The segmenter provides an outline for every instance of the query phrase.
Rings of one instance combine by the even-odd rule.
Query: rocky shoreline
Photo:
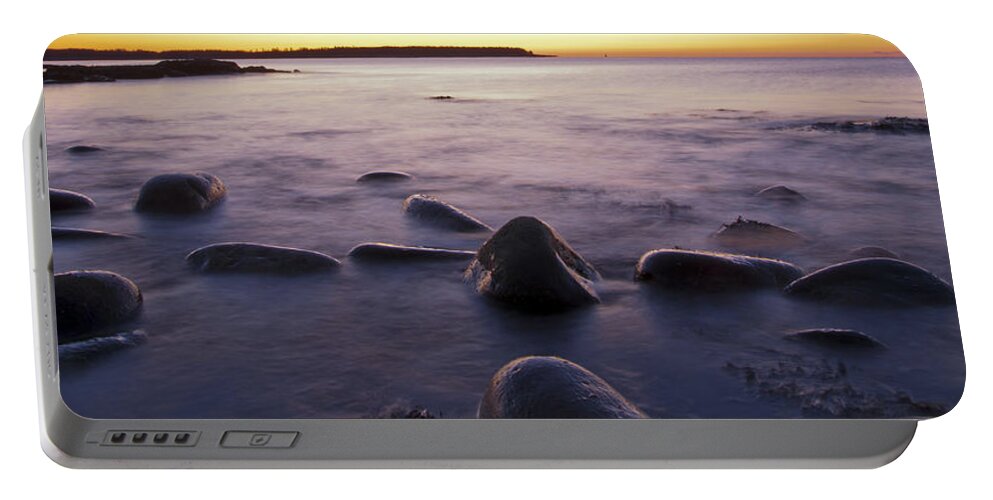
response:
[[[476,249],[453,249],[380,242],[357,243],[342,260],[315,250],[271,245],[264,242],[216,242],[175,257],[184,258],[193,273],[252,273],[275,276],[327,272],[352,264],[413,266],[426,261],[450,262],[461,270],[464,282],[482,299],[528,314],[556,314],[569,309],[601,307],[601,274],[556,229],[538,218],[523,214],[492,227],[463,209],[411,188],[397,209],[417,221],[441,231],[483,233],[487,239]],[[953,287],[929,271],[904,260],[888,249],[870,245],[855,249],[840,262],[809,272],[787,261],[754,256],[752,250],[793,247],[813,243],[809,238],[784,227],[740,217],[710,235],[726,252],[672,248],[650,248],[639,257],[630,277],[638,286],[690,294],[745,294],[759,290],[772,290],[788,300],[889,309],[955,306]],[[515,358],[498,370],[483,390],[478,411],[478,418],[645,418],[649,416],[600,376],[566,359],[549,356]],[[139,345],[145,336],[122,335],[141,314],[143,303],[140,285],[127,277],[104,270],[73,270],[54,276],[59,343],[65,346],[67,359],[89,359],[102,351]],[[137,189],[133,210],[144,216],[170,217],[180,221],[212,210],[226,199],[229,187],[217,176],[202,171],[156,174]],[[876,352],[885,357],[886,346],[868,333],[838,328],[828,324],[782,334],[783,342],[800,342],[814,349]],[[50,189],[51,213],[85,212],[101,209],[93,200],[80,192]],[[407,186],[418,178],[404,171],[382,170],[365,173],[354,181],[372,190],[384,185]],[[53,227],[53,238],[61,240],[116,240],[134,236],[87,229]],[[757,197],[787,204],[803,203],[808,197],[786,185],[773,185],[754,193]],[[778,372],[734,365],[728,368],[746,377],[774,376]],[[400,418],[430,418],[431,412],[422,408],[389,413]],[[100,147],[80,145],[68,149],[71,154],[100,155]],[[932,408],[900,398],[902,408]]]
[[[119,80],[141,80],[203,76],[278,73],[291,73],[288,71],[271,69],[264,66],[251,66],[241,67],[236,62],[207,59],[179,59],[175,60],[167,60],[148,65],[115,65],[97,66],[44,64],[43,80],[45,84],[79,83],[90,82],[113,82]]]

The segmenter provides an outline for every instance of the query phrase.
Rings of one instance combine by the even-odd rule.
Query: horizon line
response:
[[[172,48],[168,49],[68,47],[46,49],[46,55],[49,51],[58,52],[90,52],[98,54],[110,54],[114,53],[159,55],[178,52],[183,53],[277,54],[281,53],[330,51],[344,49],[427,49],[508,50],[521,51],[534,58],[611,58],[634,59],[748,59],[775,58],[790,59],[875,58],[905,58],[904,54],[898,50],[892,51],[853,52],[833,52],[829,51],[817,52],[740,52],[702,51],[698,52],[678,51],[662,51],[658,49],[646,49],[628,53],[610,53],[598,51],[580,52],[565,54],[541,53],[522,47],[509,46],[409,45],[380,45],[374,46],[339,45],[333,46],[250,48],[233,49],[223,48]],[[352,58],[389,58],[387,57],[359,57]],[[496,58],[507,58],[499,56],[489,56]],[[311,57],[311,59],[320,59],[323,57]],[[325,57],[331,59],[338,57]]]
[[[699,57],[703,58],[778,57],[905,57],[899,49],[884,39],[870,35],[849,34],[474,34],[191,34],[77,34],[60,37],[47,47],[52,50],[137,51],[158,52],[181,51],[226,51],[258,53],[331,49],[409,48],[414,47],[509,49],[523,50],[535,55],[563,57],[621,57],[644,58]]]

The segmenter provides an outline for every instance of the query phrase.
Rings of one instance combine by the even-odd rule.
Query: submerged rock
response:
[[[433,419],[438,418],[442,415],[437,416],[426,408],[418,405],[412,405],[402,402],[397,402],[380,409],[372,418],[391,419]]]
[[[869,335],[854,330],[825,328],[823,329],[810,329],[793,332],[786,335],[786,339],[810,342],[833,347],[883,348],[885,348],[885,345]]]
[[[102,151],[104,149],[96,146],[88,145],[74,145],[76,146],[67,147],[65,151],[72,154],[83,154],[92,153]]]
[[[849,367],[842,362],[821,356],[814,357],[791,355],[784,353],[763,361],[743,360],[739,362],[727,362],[724,367],[725,371],[741,377],[747,391],[761,397],[784,402],[798,408],[806,418],[902,418],[936,416],[946,413],[947,409],[943,404],[916,400],[905,393],[896,391],[889,385],[864,377],[849,377]]]
[[[641,257],[636,267],[635,276],[636,280],[649,282],[656,285],[680,290],[721,291],[750,288],[773,287],[782,288],[803,275],[803,270],[792,264],[779,260],[713,252],[670,249],[661,249],[648,252]]]
[[[125,348],[140,345],[146,340],[147,336],[143,330],[134,330],[136,331],[122,332],[58,345],[59,361],[73,361],[82,360],[112,352]]]
[[[413,180],[413,175],[400,171],[390,171],[384,170],[382,171],[371,171],[363,174],[355,180],[360,183],[369,182],[400,182]]]
[[[790,229],[767,223],[746,219],[739,216],[732,224],[724,224],[714,235],[714,237],[721,245],[735,248],[750,250],[785,250],[799,246],[807,242],[806,238]]]
[[[142,212],[167,213],[171,214],[194,213],[204,211],[211,208],[221,201],[226,195],[226,187],[219,178],[209,173],[199,172],[195,173],[175,173],[159,175],[148,180],[142,187],[135,205],[135,210]]]
[[[784,202],[797,202],[806,200],[806,197],[794,190],[783,185],[777,185],[768,187],[757,192],[755,196],[775,201]]]
[[[925,269],[900,260],[885,258],[867,258],[836,264],[816,271],[793,282],[784,290],[790,295],[838,303],[857,305],[910,306],[925,305],[953,305],[955,301],[954,291],[950,285]]]
[[[329,255],[309,250],[252,243],[235,242],[214,244],[197,249],[186,256],[187,262],[198,271],[207,272],[261,272],[289,274],[329,271],[338,267],[341,263]]]
[[[492,231],[492,228],[462,210],[435,197],[422,194],[414,194],[405,199],[402,205],[405,213],[436,226],[461,232],[469,232]]]
[[[524,216],[515,218],[504,225],[482,246],[464,274],[465,279],[473,285],[478,293],[523,309],[542,311],[551,311],[599,303],[599,298],[591,283],[600,278],[595,269],[570,247],[567,242],[550,227],[537,218]]]
[[[127,239],[132,236],[124,234],[85,229],[58,227],[53,226],[51,229],[52,238],[55,240],[73,240],[96,239]]]
[[[809,129],[852,133],[859,132],[886,132],[903,134],[904,133],[929,133],[929,125],[927,119],[900,117],[887,117],[877,120],[824,122],[819,122],[809,125]]]
[[[59,344],[100,336],[101,330],[117,325],[135,317],[139,312],[143,299],[139,287],[129,279],[110,271],[71,271],[54,275],[54,288],[56,303],[56,322]]]
[[[670,219],[675,219],[683,217],[694,207],[688,204],[679,203],[670,199],[666,199],[659,205],[660,212]]]
[[[877,257],[885,258],[900,259],[900,256],[894,252],[884,248],[876,246],[865,246],[854,249],[847,254],[853,260],[865,258],[879,258]]]
[[[467,260],[473,258],[477,253],[473,251],[448,249],[414,246],[406,246],[377,242],[358,244],[349,251],[348,256],[355,259],[366,260],[392,261],[427,260]]]
[[[647,418],[644,413],[601,378],[579,365],[557,357],[535,357],[517,358],[500,368],[492,378],[482,398],[478,411],[478,418],[532,418],[559,419],[563,418],[626,419]]]
[[[85,210],[89,210],[95,207],[95,202],[87,196],[76,192],[58,189],[49,189],[49,203],[51,213],[80,211]]]

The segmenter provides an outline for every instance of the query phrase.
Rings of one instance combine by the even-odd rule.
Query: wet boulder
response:
[[[186,260],[191,267],[202,272],[236,272],[259,273],[296,274],[329,271],[338,267],[340,263],[337,259],[325,254],[309,250],[252,243],[235,242],[212,244],[195,250],[186,256]]]
[[[782,288],[803,275],[803,270],[796,266],[787,262],[771,259],[713,252],[672,249],[661,249],[648,252],[639,259],[635,273],[635,279],[667,288],[682,290],[708,291],[712,292],[754,288],[773,287]]]
[[[58,189],[49,189],[49,203],[51,213],[59,213],[89,210],[95,207],[95,202],[87,196],[76,192]]]
[[[798,202],[806,200],[806,197],[800,193],[784,185],[777,185],[773,186],[770,186],[755,193],[755,196],[761,198],[779,202],[792,203]]]
[[[491,419],[502,418],[557,419],[574,418],[607,419],[635,419],[646,418],[645,414],[600,377],[575,363],[556,357],[534,357],[517,358],[499,369],[490,381],[478,409],[478,417]]]
[[[96,270],[92,271],[73,271],[56,274],[54,278],[54,286],[56,305],[56,326],[60,344],[100,336],[108,329],[131,319],[139,313],[143,299],[139,287],[129,279],[113,272]]]
[[[953,305],[955,301],[954,291],[949,284],[923,268],[900,260],[885,258],[867,258],[836,264],[819,270],[794,281],[785,289],[786,293],[793,296],[842,304],[880,306],[915,306],[928,305],[932,306]]]
[[[475,256],[476,252],[472,251],[413,246],[406,246],[377,242],[358,244],[349,251],[348,256],[353,259],[375,261],[391,261],[395,262],[431,260],[469,260]]]
[[[225,185],[219,178],[209,173],[199,172],[195,173],[175,173],[159,175],[150,179],[142,186],[134,210],[141,212],[175,214],[197,213],[210,209],[223,200],[227,192]]]
[[[98,152],[102,151],[104,149],[96,146],[88,145],[74,145],[76,146],[67,147],[65,151],[72,154],[86,154]]]
[[[812,343],[828,347],[849,348],[885,348],[884,344],[872,337],[859,331],[844,329],[823,328],[819,329],[809,329],[792,332],[786,335],[786,339]]]
[[[743,218],[739,216],[732,224],[725,224],[712,236],[723,246],[748,250],[760,251],[767,250],[786,250],[800,246],[807,242],[805,237],[789,229],[771,224]]]
[[[899,255],[885,248],[877,246],[864,246],[851,250],[847,255],[853,260],[865,258],[885,258],[900,259]]]
[[[896,117],[892,116],[874,120],[856,120],[829,122],[815,122],[808,127],[813,130],[829,131],[849,133],[870,132],[878,132],[900,134],[909,134],[914,133],[929,134],[929,124],[927,118]]]
[[[464,277],[480,294],[522,309],[538,311],[552,311],[599,303],[599,297],[593,287],[593,281],[600,279],[597,271],[576,252],[569,245],[556,231],[542,221],[534,217],[522,216],[509,221],[502,227],[481,247],[465,272]]]
[[[130,235],[94,230],[74,228],[58,227],[52,226],[51,231],[53,240],[88,240],[111,239],[127,239],[132,237]]]
[[[462,210],[435,197],[422,194],[414,194],[405,199],[402,205],[404,212],[408,215],[435,226],[460,232],[471,232],[492,231],[492,228]]]
[[[357,178],[356,182],[362,183],[383,182],[400,182],[413,180],[414,176],[406,172],[398,171],[381,170],[379,171],[371,171],[363,174]]]

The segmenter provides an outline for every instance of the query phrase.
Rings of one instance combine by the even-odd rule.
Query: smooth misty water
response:
[[[398,60],[243,61],[302,73],[46,86],[50,184],[94,197],[99,209],[84,214],[56,217],[53,224],[141,235],[129,241],[56,242],[55,270],[102,268],[130,276],[146,296],[143,313],[133,326],[147,332],[147,343],[62,367],[62,394],[75,411],[90,417],[356,417],[377,415],[389,405],[420,405],[446,417],[472,417],[489,377],[505,362],[522,355],[559,355],[590,368],[654,417],[775,417],[828,416],[877,409],[902,415],[898,394],[950,407],[959,398],[964,372],[955,308],[889,309],[848,308],[791,300],[772,292],[701,296],[660,292],[632,281],[633,266],[642,252],[661,247],[720,249],[709,235],[739,215],[787,226],[812,238],[811,246],[775,255],[811,269],[844,260],[847,251],[861,245],[881,245],[951,281],[929,136],[796,130],[792,125],[827,119],[925,115],[920,83],[905,60],[749,60],[402,59]],[[354,244],[371,241],[476,249],[487,237],[440,231],[408,219],[399,210],[403,197],[416,192],[437,195],[497,227],[516,215],[535,215],[551,224],[604,275],[601,306],[563,314],[536,317],[504,309],[475,295],[461,280],[462,263],[371,265],[345,260],[340,273],[312,277],[195,274],[185,266],[184,255],[199,246],[222,241],[249,241],[313,249],[342,258]],[[175,219],[137,215],[130,208],[143,181],[157,173],[198,170],[216,173],[229,187],[227,202],[205,216]],[[891,348],[877,354],[850,354],[784,341],[785,331],[814,327],[854,328],[875,336]],[[364,171],[383,168],[411,171],[418,180],[397,186],[358,185],[353,180]],[[751,193],[772,184],[788,184],[810,199],[789,207],[757,199]],[[98,144],[108,151],[82,157],[62,152],[73,144]],[[741,366],[756,371],[760,383],[746,383]],[[454,101],[429,100],[433,95],[453,95]]]

